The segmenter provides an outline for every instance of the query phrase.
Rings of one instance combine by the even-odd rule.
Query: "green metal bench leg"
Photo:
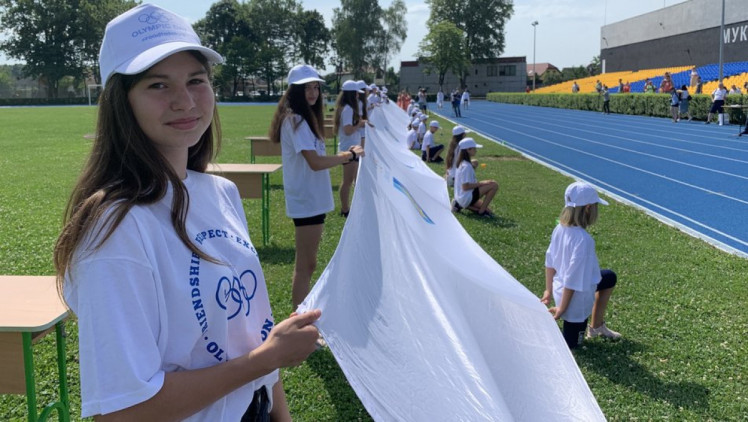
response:
[[[57,357],[59,384],[59,400],[52,403],[46,406],[37,419],[37,406],[35,386],[34,368],[31,333],[26,332],[22,333],[26,387],[28,414],[29,422],[46,421],[53,411],[57,410],[59,422],[69,422],[69,401],[67,385],[66,362],[66,347],[63,335],[63,322],[61,321],[55,325],[57,348]]]
[[[263,174],[262,177],[262,226],[263,246],[267,245],[269,237],[269,202],[270,198],[269,185],[269,174]]]

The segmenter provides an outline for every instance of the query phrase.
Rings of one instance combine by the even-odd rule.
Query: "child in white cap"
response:
[[[189,21],[157,6],[142,4],[116,17],[106,26],[99,59],[103,89],[99,104],[96,134],[90,154],[68,204],[64,226],[53,253],[59,287],[70,309],[77,315],[80,353],[81,416],[122,420],[181,420],[206,421],[239,420],[250,417],[291,420],[277,368],[299,364],[314,350],[319,331],[311,324],[321,316],[318,310],[274,323],[262,268],[248,232],[245,212],[236,185],[223,178],[205,173],[220,144],[220,131],[211,79],[211,64],[223,62],[220,54],[203,46]]]
[[[417,129],[420,124],[420,119],[414,119],[408,124],[408,130],[407,134],[406,143],[409,149],[416,150],[420,150],[420,143],[418,139]]]
[[[428,162],[441,163],[444,159],[440,156],[445,145],[437,144],[434,140],[434,135],[440,128],[439,121],[434,120],[429,123],[429,128],[423,138],[423,142],[421,146],[422,155],[421,157],[423,161]]]
[[[493,214],[489,206],[491,202],[498,190],[499,186],[497,182],[493,180],[488,180],[478,181],[476,176],[474,167],[471,160],[476,154],[478,148],[482,148],[482,145],[477,144],[473,139],[468,137],[461,140],[458,145],[459,151],[457,162],[457,169],[455,173],[454,190],[454,200],[452,203],[452,211],[457,212],[464,208],[468,209],[475,212],[480,216],[492,218]]]
[[[564,194],[565,205],[559,218],[559,223],[553,231],[545,260],[545,272],[546,288],[540,301],[549,306],[552,295],[555,306],[549,308],[555,319],[563,319],[563,336],[571,350],[582,344],[586,330],[588,338],[600,336],[613,339],[621,338],[620,334],[607,328],[603,318],[617,279],[615,272],[600,269],[595,251],[595,242],[585,228],[595,223],[598,217],[598,204],[609,205],[600,197],[592,186],[583,182],[575,182],[568,186]],[[587,321],[591,314],[592,320],[587,332]]]
[[[334,205],[329,168],[352,162],[364,154],[363,147],[356,145],[333,156],[327,156],[323,126],[323,109],[320,97],[320,84],[323,80],[314,68],[308,65],[297,65],[290,70],[288,77],[289,86],[279,102],[270,127],[270,140],[281,143],[282,153],[284,191],[286,201],[286,214],[293,220],[295,228],[296,256],[293,278],[292,299],[293,308],[296,309],[308,294],[310,281],[317,264],[317,254],[323,230],[326,214],[334,209]]]
[[[452,132],[452,137],[447,149],[447,154],[445,162],[446,168],[445,179],[449,187],[454,186],[454,179],[457,166],[457,159],[459,155],[458,143],[465,137],[466,131],[464,127],[458,125],[453,127]]]
[[[342,88],[337,100],[334,121],[334,129],[338,134],[339,148],[339,152],[348,151],[361,144],[361,139],[360,130],[364,128],[366,124],[366,120],[359,114],[359,103],[358,99],[359,95],[365,93],[359,89],[357,82],[350,80],[342,83]],[[348,217],[350,200],[349,196],[351,187],[355,181],[358,168],[358,160],[343,164],[343,179],[340,186],[339,191],[341,206],[340,216]]]

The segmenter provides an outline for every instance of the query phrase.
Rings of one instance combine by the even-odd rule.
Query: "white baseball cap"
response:
[[[365,93],[359,89],[359,85],[358,82],[352,80],[348,80],[343,83],[341,87],[342,91],[352,91],[360,93]]]
[[[466,132],[466,129],[460,125],[458,125],[454,127],[453,126],[452,133],[454,136],[467,133]]]
[[[599,203],[604,205],[608,205],[608,202],[600,198],[596,190],[589,184],[582,182],[574,182],[568,186],[564,194],[565,202],[565,206],[572,207],[582,206],[595,203]]]
[[[427,120],[428,116],[424,114],[420,113],[422,114],[419,114],[419,118],[423,121]]]
[[[468,137],[461,140],[458,144],[458,145],[461,150],[465,150],[471,148],[482,148],[483,146],[479,144],[476,143],[473,139]]]
[[[300,85],[315,81],[320,82],[324,82],[324,79],[320,78],[318,73],[312,66],[308,65],[297,65],[292,68],[289,72],[288,77],[288,84]]]
[[[111,75],[117,73],[128,75],[141,73],[163,59],[177,52],[192,50],[198,51],[211,63],[222,63],[223,59],[219,53],[202,45],[191,24],[184,18],[160,7],[149,4],[142,4],[131,9],[114,18],[107,24],[101,46],[99,57],[99,62],[102,84],[105,84]]]
[[[439,122],[435,120],[434,120],[430,122],[429,127],[441,128],[440,127]]]
[[[358,88],[358,89],[363,90],[369,89],[369,86],[363,80],[359,80],[358,82],[357,80]]]
[[[373,90],[378,90],[378,88],[375,84],[371,84],[369,87],[370,90],[375,91]]]
[[[416,118],[412,120],[411,125],[412,126],[416,126],[420,125],[420,119],[418,118]]]

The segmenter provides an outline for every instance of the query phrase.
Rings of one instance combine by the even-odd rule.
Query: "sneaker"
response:
[[[452,213],[456,213],[460,212],[462,208],[461,207],[456,201],[457,200],[452,200],[451,205],[451,211]]]
[[[588,327],[586,338],[592,338],[600,336],[611,339],[617,339],[621,338],[621,334],[612,330],[611,331],[604,322],[600,327],[594,328],[591,326]]]

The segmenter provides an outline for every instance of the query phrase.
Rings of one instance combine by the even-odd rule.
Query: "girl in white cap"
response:
[[[493,214],[489,207],[491,202],[498,190],[499,186],[497,182],[493,180],[488,180],[478,181],[476,177],[475,170],[471,160],[477,154],[477,148],[482,148],[482,145],[478,145],[472,138],[464,138],[458,143],[459,151],[457,162],[457,169],[455,174],[454,189],[454,200],[452,204],[452,211],[456,212],[464,208],[468,209],[475,212],[480,216],[493,217]]]
[[[286,200],[286,214],[294,221],[296,251],[292,293],[292,303],[295,310],[308,294],[310,281],[317,264],[317,254],[323,230],[326,213],[334,210],[334,205],[329,168],[352,162],[364,154],[362,146],[354,146],[348,150],[339,152],[333,156],[326,156],[323,124],[323,106],[320,96],[320,82],[324,82],[310,65],[298,65],[291,69],[288,76],[289,85],[279,102],[270,127],[270,139],[274,142],[280,142],[282,150],[284,192]]]
[[[447,153],[445,162],[446,168],[445,178],[449,187],[454,186],[454,179],[457,166],[457,159],[459,155],[458,143],[465,137],[466,132],[463,126],[458,125],[453,127],[452,132],[452,137],[447,149]]]
[[[595,242],[585,229],[597,221],[598,215],[598,204],[609,205],[600,198],[593,187],[583,182],[575,182],[568,186],[565,192],[565,205],[559,218],[559,223],[553,231],[545,260],[545,273],[546,287],[541,300],[544,304],[549,305],[552,296],[555,306],[549,308],[555,319],[563,319],[563,336],[571,350],[582,344],[586,330],[588,338],[600,336],[613,339],[621,338],[620,334],[607,328],[603,318],[617,278],[614,272],[600,269],[595,251]],[[588,330],[587,321],[591,314],[592,320]]]
[[[192,421],[267,420],[269,408],[273,419],[291,420],[277,368],[299,364],[314,350],[318,332],[312,324],[321,315],[318,310],[274,323],[262,268],[248,233],[245,212],[236,186],[228,180],[204,173],[220,144],[220,131],[211,79],[211,64],[223,61],[218,53],[202,46],[189,21],[154,5],[142,4],[118,16],[107,25],[99,60],[104,89],[100,98],[96,135],[90,155],[68,203],[64,226],[54,251],[59,290],[78,319],[82,417],[146,421],[167,418]],[[149,19],[169,23],[165,25],[144,25]]]
[[[339,148],[339,152],[352,150],[356,146],[360,145],[362,138],[359,131],[365,127],[366,122],[359,113],[359,103],[358,98],[359,94],[364,94],[358,88],[357,82],[350,80],[343,83],[342,88],[337,100],[336,109],[334,120],[334,129],[338,134]],[[358,169],[358,160],[343,164],[343,179],[339,189],[339,193],[341,205],[340,216],[347,217],[349,213],[349,196],[351,187],[355,181],[356,176]]]

